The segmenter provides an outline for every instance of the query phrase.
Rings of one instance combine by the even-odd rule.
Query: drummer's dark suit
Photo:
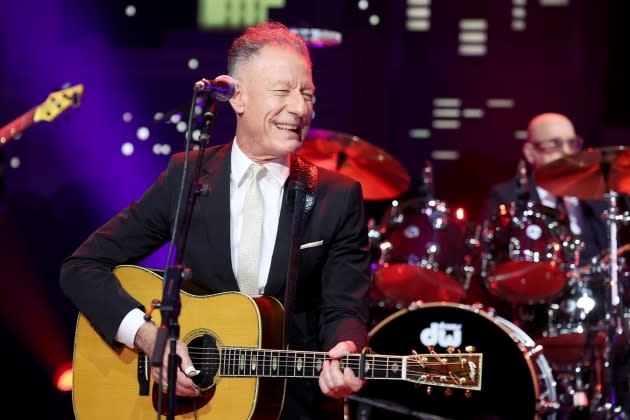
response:
[[[297,277],[292,327],[289,332],[290,349],[328,350],[339,341],[353,340],[359,349],[367,345],[367,299],[369,287],[369,261],[367,226],[365,222],[360,183],[320,167],[317,192],[312,209],[306,214],[303,231],[303,244],[310,244],[300,250],[300,265]],[[123,318],[129,311],[143,306],[121,289],[110,270],[119,264],[137,264],[168,241],[176,208],[176,200],[182,172],[183,153],[172,158],[167,169],[145,194],[92,234],[62,265],[61,286],[79,309],[110,344],[115,345],[114,337]],[[200,182],[208,187],[209,194],[200,197],[194,211],[183,263],[192,270],[194,282],[209,293],[240,290],[232,268],[230,253],[230,161],[231,143],[206,150],[203,159]],[[283,301],[288,268],[292,211],[288,194],[289,187],[285,186],[277,236],[265,293]],[[312,401],[323,397],[316,380],[289,380],[283,418],[318,418]]]

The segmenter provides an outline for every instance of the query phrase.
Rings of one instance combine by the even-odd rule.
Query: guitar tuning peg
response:
[[[453,346],[449,346],[447,349],[447,353],[452,354],[455,352],[455,348]]]
[[[476,350],[477,349],[473,346],[466,346],[465,349],[466,352],[471,353],[475,352]]]
[[[470,389],[466,389],[465,392],[465,396],[466,398],[470,398],[472,394],[472,391]]]
[[[432,388],[431,386],[427,386],[426,392],[427,396],[431,396],[432,392]]]
[[[445,388],[444,392],[445,396],[450,397],[452,394],[453,393],[452,388],[448,387],[446,388]]]

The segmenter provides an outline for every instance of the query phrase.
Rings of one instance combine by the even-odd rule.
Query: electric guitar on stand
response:
[[[228,419],[277,418],[281,412],[285,388],[285,378],[317,378],[327,357],[325,352],[295,351],[280,349],[284,309],[276,299],[265,297],[252,298],[242,293],[232,292],[201,296],[181,291],[180,340],[186,344],[193,363],[201,372],[193,378],[203,393],[197,398],[178,398],[176,408],[177,419]],[[152,380],[150,359],[146,355],[126,348],[113,349],[98,335],[81,313],[76,326],[73,366],[73,402],[76,419],[156,419],[158,400],[162,398],[162,414],[167,403],[163,393]],[[349,355],[340,361],[343,368],[349,367],[367,379],[382,380],[403,380],[415,384],[465,390],[467,397],[472,391],[482,389],[482,353],[459,353],[454,350],[444,354],[436,353],[386,356],[366,353]],[[163,286],[162,277],[149,270],[135,266],[118,266],[113,272],[124,289],[148,307],[151,301],[161,294]]]
[[[34,123],[42,121],[51,122],[67,109],[71,106],[78,106],[84,91],[84,87],[81,83],[74,86],[52,92],[44,102],[26,112],[9,123],[0,129],[0,147],[7,143]]]

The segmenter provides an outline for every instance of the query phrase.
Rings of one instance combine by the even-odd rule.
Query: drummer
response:
[[[602,217],[602,213],[607,207],[607,203],[603,196],[601,200],[579,200],[575,197],[557,197],[535,183],[533,173],[539,168],[553,161],[579,152],[583,145],[582,139],[576,132],[573,123],[564,115],[556,113],[544,113],[534,117],[529,123],[527,131],[528,137],[522,148],[523,155],[530,169],[525,173],[518,171],[514,178],[495,185],[489,191],[484,208],[486,220],[496,215],[501,204],[509,206],[513,203],[531,202],[559,210],[558,215],[563,213],[572,233],[580,237],[584,244],[580,257],[581,265],[589,265],[594,258],[604,255],[608,247],[607,223]],[[614,381],[618,393],[619,401],[626,411],[630,414],[630,368],[628,360],[630,359],[630,348],[625,353],[616,356],[620,359],[615,361],[616,368]],[[622,193],[619,201],[620,211],[628,210],[630,200],[627,194]],[[628,242],[627,234],[630,227],[621,228],[619,242],[622,244]]]
[[[607,226],[601,215],[607,206],[604,200],[591,201],[579,200],[575,197],[556,197],[540,186],[535,184],[533,174],[535,170],[557,159],[577,153],[582,149],[583,139],[576,133],[573,123],[564,115],[556,113],[544,113],[534,117],[529,123],[527,131],[527,141],[523,144],[522,151],[529,168],[524,180],[520,173],[511,179],[493,186],[489,192],[484,210],[486,219],[497,213],[500,204],[509,205],[514,202],[534,202],[550,208],[561,210],[558,214],[564,213],[573,234],[579,236],[585,245],[581,252],[581,265],[589,264],[592,257],[598,256],[607,246]]]

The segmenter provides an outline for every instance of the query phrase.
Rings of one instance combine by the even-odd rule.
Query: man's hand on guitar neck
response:
[[[347,366],[342,372],[339,360],[351,353],[356,353],[358,349],[352,341],[345,341],[337,344],[327,353],[332,360],[326,360],[323,365],[322,371],[319,377],[319,385],[323,394],[334,398],[344,398],[351,394],[360,390],[366,381],[359,379],[351,369]]]
[[[198,373],[193,364],[189,356],[187,346],[182,342],[178,340],[176,347],[176,353],[180,357],[181,361],[180,367],[177,371],[176,388],[176,396],[195,397],[200,395],[200,390],[194,383],[191,378]],[[137,332],[134,341],[135,346],[146,354],[151,358],[158,332],[158,327],[150,321],[142,325]],[[152,372],[153,378],[156,383],[161,383],[163,392],[167,391],[168,348],[164,351],[163,364],[162,370],[159,366],[152,367]],[[160,381],[160,372],[162,375],[162,381]]]

